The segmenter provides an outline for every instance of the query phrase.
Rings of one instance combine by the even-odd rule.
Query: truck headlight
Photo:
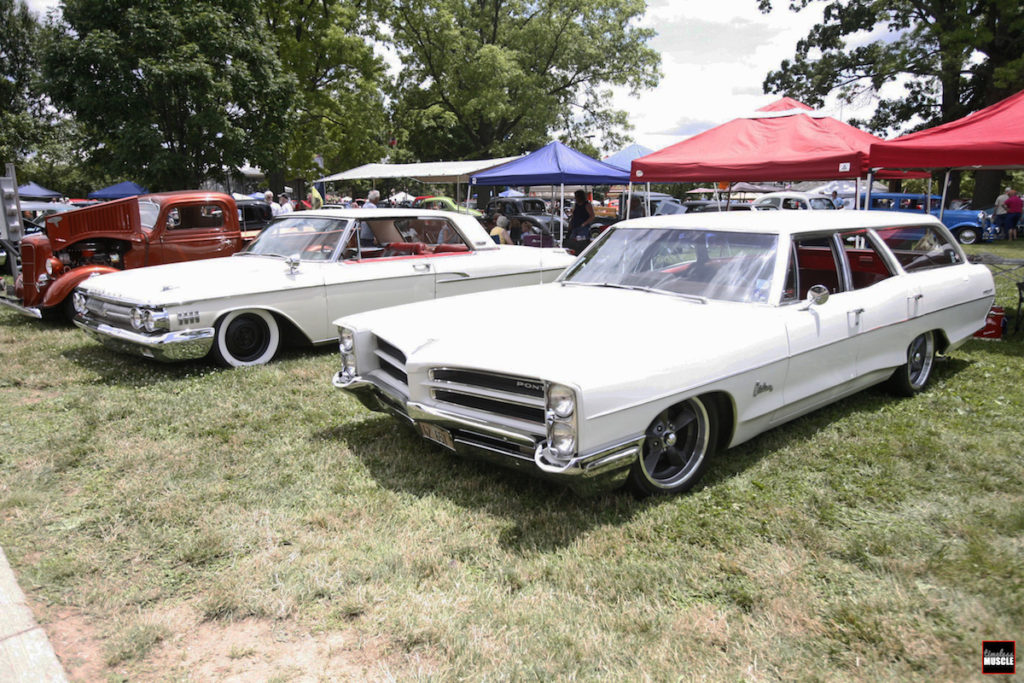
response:
[[[63,265],[60,260],[54,257],[46,258],[45,265],[45,273],[52,278],[55,273],[60,273],[63,269]]]

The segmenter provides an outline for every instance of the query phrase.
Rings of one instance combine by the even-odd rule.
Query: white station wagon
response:
[[[474,454],[563,482],[582,492],[630,483],[642,494],[682,492],[694,486],[717,450],[739,444],[774,426],[885,380],[907,396],[922,390],[928,382],[936,353],[950,353],[982,326],[994,298],[994,280],[987,267],[971,264],[946,228],[933,218],[853,211],[674,214],[622,222],[603,233],[555,283],[505,292],[493,292],[360,314],[338,320],[342,367],[333,385],[352,393],[372,410],[387,411],[416,426],[422,436],[455,451]]]
[[[298,211],[272,223],[245,250],[230,258],[203,260],[117,272],[88,279],[74,293],[75,324],[113,349],[166,361],[200,358],[210,353],[229,367],[262,364],[272,359],[285,338],[316,345],[337,340],[331,321],[341,315],[399,304],[497,288],[552,282],[575,258],[564,250],[496,245],[475,218],[447,212],[407,209]]]

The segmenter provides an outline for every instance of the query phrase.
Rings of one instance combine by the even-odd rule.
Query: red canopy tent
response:
[[[873,143],[881,142],[880,138],[835,119],[813,111],[808,106],[789,98],[783,98],[760,109],[752,116],[735,119],[676,144],[632,161],[631,182],[757,181],[776,180],[824,180],[865,177],[869,170],[869,149]],[[897,173],[895,177],[920,177],[924,176]]]
[[[957,120],[891,140],[872,144],[870,150],[870,162],[873,167],[916,168],[964,168],[968,167],[1017,168],[1024,166],[1024,90],[995,104]]]

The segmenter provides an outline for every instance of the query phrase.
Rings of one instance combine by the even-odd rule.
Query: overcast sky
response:
[[[777,69],[782,60],[793,56],[796,44],[821,17],[821,8],[816,2],[797,14],[787,9],[789,0],[775,0],[775,10],[766,15],[759,12],[755,0],[648,0],[648,11],[642,24],[659,32],[650,45],[661,54],[663,77],[659,87],[633,98],[624,89],[615,93],[615,106],[629,112],[633,127],[632,136],[640,143],[654,149],[659,149],[716,125],[746,114],[778,98],[761,92],[763,80],[770,70]],[[854,111],[836,104],[825,108],[826,113],[844,120],[870,112],[864,110]],[[57,4],[56,0],[28,0],[29,7],[41,14]]]

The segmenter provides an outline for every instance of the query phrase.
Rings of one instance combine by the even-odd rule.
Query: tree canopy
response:
[[[402,67],[393,94],[393,125],[400,143],[412,157],[423,160],[473,158],[516,154],[542,146],[559,129],[570,144],[583,147],[591,134],[602,134],[609,145],[617,147],[628,124],[625,113],[611,108],[609,86],[628,85],[635,92],[658,83],[660,56],[646,44],[655,32],[635,26],[647,7],[644,0],[574,0],[565,3],[546,0],[390,0],[383,3],[380,17],[387,22]]]
[[[291,75],[282,71],[271,40],[258,20],[255,7],[244,0],[179,0],[126,3],[115,0],[64,0],[62,16],[55,20],[42,64],[52,103],[74,115],[95,155],[113,173],[136,179],[152,188],[196,187],[204,178],[221,176],[225,168],[238,167],[247,162],[271,167],[281,159],[293,81]]]
[[[0,151],[0,161],[12,160],[29,151],[40,141],[44,128],[38,90],[35,83],[38,38],[40,27],[23,0],[0,0],[0,55]]]
[[[793,59],[783,61],[779,69],[769,73],[764,82],[765,91],[789,95],[814,106],[821,106],[827,94],[836,93],[850,102],[865,94],[877,94],[882,86],[899,78],[905,81],[902,94],[880,99],[871,120],[858,123],[880,134],[900,132],[918,117],[917,128],[924,128],[961,117],[1024,88],[1024,6],[1017,0],[892,0],[884,3],[873,0],[790,0],[790,10],[800,11],[816,1],[824,4],[823,19],[798,44]],[[771,10],[771,0],[758,0],[762,12]]]

